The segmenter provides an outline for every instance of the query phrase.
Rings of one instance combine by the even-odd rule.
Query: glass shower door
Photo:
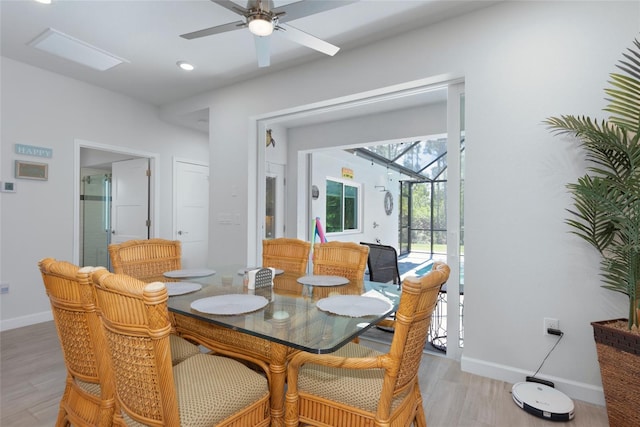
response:
[[[111,174],[95,174],[82,177],[81,195],[82,247],[80,253],[80,265],[85,266],[102,266],[110,268],[110,262],[107,248],[110,242],[111,180]]]

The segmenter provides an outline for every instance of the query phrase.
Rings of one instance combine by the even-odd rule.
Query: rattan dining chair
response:
[[[108,248],[113,270],[115,274],[125,274],[141,281],[149,283],[155,281],[168,282],[174,279],[164,278],[163,274],[168,271],[181,269],[181,242],[177,240],[170,240],[155,238],[146,240],[131,240],[118,244],[111,244]],[[174,365],[190,356],[200,353],[198,346],[172,333],[170,337],[171,351]]]
[[[302,422],[304,425],[346,427],[377,426],[407,426],[411,424],[422,427],[427,426],[418,381],[418,371],[433,309],[441,286],[449,277],[449,268],[446,264],[438,262],[430,273],[420,278],[410,277],[404,279],[396,320],[395,333],[388,353],[382,353],[354,343],[349,343],[334,353],[323,355],[299,352],[290,359],[287,370],[288,386],[286,397],[286,413],[285,424],[290,427]]]
[[[111,426],[115,405],[113,383],[108,380],[109,376],[106,371],[109,367],[104,338],[93,300],[90,276],[93,270],[90,266],[82,268],[70,263],[49,258],[39,261],[39,265],[47,295],[50,300],[54,321],[61,346],[67,372],[65,389],[60,404],[56,426]]]
[[[152,239],[130,240],[122,243],[109,245],[108,249],[112,266],[113,272],[117,274],[125,274],[148,283],[155,281],[167,282],[172,280],[164,277],[163,273],[174,270],[181,270],[181,242],[178,240],[169,240],[157,238]]]
[[[170,325],[167,306],[168,296],[166,286],[160,282],[146,283],[125,275],[119,275],[100,270],[93,274],[94,291],[99,315],[107,342],[108,354],[114,378],[116,400],[120,409],[115,413],[114,422],[118,424],[156,426],[268,426],[270,422],[270,394],[266,378],[237,361],[230,358],[201,353],[191,357],[172,367],[169,342]]]
[[[347,242],[331,241],[333,242],[317,243],[314,246],[313,261],[313,275],[332,275],[345,277],[350,280],[363,280],[369,251],[368,246],[352,242]]]
[[[351,281],[363,281],[369,250],[368,246],[350,242],[345,242],[331,241],[333,242],[317,243],[314,246],[313,261],[313,275],[328,275],[345,277]],[[338,291],[330,287],[313,287],[313,297],[318,298],[326,297]]]
[[[302,274],[306,273],[311,246],[310,242],[292,238],[277,238],[273,239],[263,240],[262,267],[271,267],[281,269],[286,272],[290,272]]]

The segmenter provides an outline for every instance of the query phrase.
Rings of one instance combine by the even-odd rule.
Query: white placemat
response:
[[[242,276],[249,271],[250,271],[262,268],[262,267],[257,266],[259,267],[248,267],[242,268],[238,270],[237,274]],[[276,268],[274,268],[274,273],[275,275],[279,275],[284,273],[284,270]]]
[[[309,276],[304,276],[297,279],[297,282],[304,285],[323,286],[334,286],[343,285],[349,283],[349,281],[347,278],[339,276],[321,275],[307,275]]]
[[[197,291],[201,289],[202,285],[198,283],[182,281],[183,282],[164,282],[167,289],[169,296],[175,296]]]
[[[388,302],[378,298],[356,295],[335,295],[319,300],[316,304],[317,308],[321,310],[340,315],[352,317],[359,317],[371,315],[378,315],[383,314],[391,310],[393,305]]]
[[[190,278],[205,277],[213,275],[217,272],[214,270],[203,268],[195,268],[193,269],[185,269],[169,271],[164,273],[164,276],[168,278]]]
[[[199,299],[191,303],[191,308],[201,312],[209,314],[228,315],[243,314],[258,310],[264,307],[268,304],[268,300],[262,296],[246,294],[227,294]]]

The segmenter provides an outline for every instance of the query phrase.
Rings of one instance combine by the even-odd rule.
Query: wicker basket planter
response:
[[[603,386],[609,423],[611,427],[640,426],[640,333],[628,330],[628,322],[625,318],[607,321],[592,322]],[[618,328],[611,325],[622,321],[623,327]]]

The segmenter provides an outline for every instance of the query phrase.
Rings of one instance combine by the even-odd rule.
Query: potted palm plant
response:
[[[640,43],[636,39],[633,46],[625,53],[617,66],[623,73],[610,73],[610,88],[605,89],[609,103],[605,110],[611,114],[608,120],[599,121],[583,116],[565,116],[548,118],[545,122],[554,133],[574,135],[585,152],[588,165],[586,174],[567,186],[573,198],[573,206],[566,221],[572,232],[597,249],[601,255],[601,273],[604,288],[624,294],[629,298],[628,318],[592,323],[598,355],[610,426],[640,425],[640,335],[639,326],[640,304]]]

